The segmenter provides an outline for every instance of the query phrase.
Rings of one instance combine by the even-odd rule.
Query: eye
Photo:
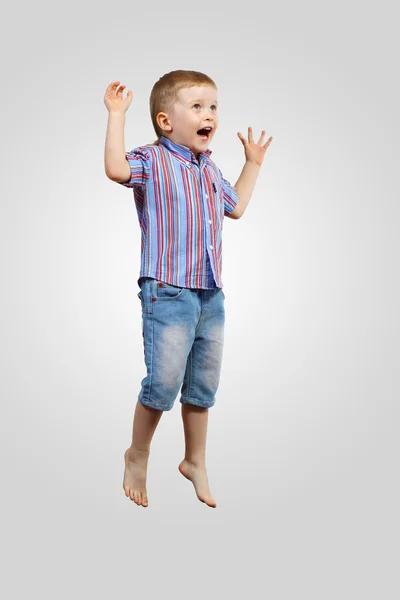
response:
[[[201,106],[199,105],[201,104],[197,103],[193,105],[193,108],[197,106]],[[217,106],[216,105],[212,105],[212,107],[216,110],[217,110]]]

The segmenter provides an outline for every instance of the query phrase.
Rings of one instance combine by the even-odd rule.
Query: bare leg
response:
[[[148,503],[146,484],[148,458],[150,453],[150,444],[155,431],[163,412],[143,405],[140,401],[137,401],[135,412],[133,425],[132,442],[131,446],[127,449],[124,456],[125,462],[125,468],[123,486],[126,496],[139,505],[147,507]]]
[[[195,488],[197,496],[201,501],[212,507],[216,507],[216,503],[209,490],[205,461],[206,440],[208,420],[208,408],[204,408],[189,404],[182,404],[182,416],[184,428],[185,440],[185,457],[178,467],[179,471],[188,479],[191,480]]]

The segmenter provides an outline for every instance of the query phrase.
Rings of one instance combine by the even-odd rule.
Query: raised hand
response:
[[[107,88],[105,93],[104,100],[105,105],[109,112],[118,112],[125,113],[128,109],[132,100],[133,96],[132,92],[133,91],[129,90],[125,99],[124,99],[122,94],[126,86],[122,84],[117,91],[120,81],[113,81]]]
[[[272,135],[264,145],[262,144],[266,132],[263,129],[259,141],[256,143],[254,142],[252,132],[252,128],[248,126],[248,141],[244,138],[240,132],[236,133],[242,142],[245,150],[246,161],[253,162],[261,166],[264,159],[265,153],[273,138],[272,139]]]

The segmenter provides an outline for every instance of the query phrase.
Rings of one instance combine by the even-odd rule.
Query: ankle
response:
[[[140,456],[148,456],[150,452],[150,448],[140,448],[136,447],[133,445],[132,445],[127,449],[127,453],[131,455]]]
[[[185,456],[185,460],[193,466],[197,468],[205,468],[205,456],[203,455],[191,456],[187,454]]]

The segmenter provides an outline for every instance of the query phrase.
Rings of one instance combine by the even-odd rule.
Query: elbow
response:
[[[238,202],[234,209],[230,214],[229,216],[233,219],[237,220],[237,219],[241,218],[241,217],[243,213],[239,203]]]

